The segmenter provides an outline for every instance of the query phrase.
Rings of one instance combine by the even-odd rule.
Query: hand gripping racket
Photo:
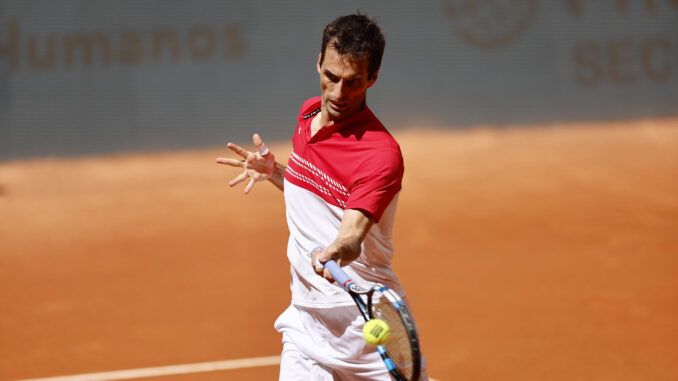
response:
[[[391,374],[397,381],[414,381],[419,379],[421,368],[421,358],[418,338],[413,320],[410,313],[402,299],[392,290],[385,286],[378,284],[369,289],[365,289],[354,283],[335,261],[330,260],[323,264],[330,272],[335,281],[347,291],[354,300],[366,322],[371,319],[377,318],[386,322],[390,329],[390,335],[385,345],[378,345],[377,349]]]

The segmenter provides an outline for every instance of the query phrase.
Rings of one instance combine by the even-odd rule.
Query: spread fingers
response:
[[[229,149],[230,149],[240,155],[244,158],[246,158],[250,152],[244,149],[236,144],[232,143],[229,142],[227,145]]]
[[[229,182],[229,186],[233,187],[234,186],[246,179],[248,177],[246,172],[243,172],[235,178]]]
[[[238,160],[236,159],[219,157],[216,160],[217,163],[237,167],[244,167],[244,163],[242,160]]]

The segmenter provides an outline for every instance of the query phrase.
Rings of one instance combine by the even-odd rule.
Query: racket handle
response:
[[[348,285],[351,281],[350,277],[348,276],[334,260],[330,260],[324,263],[324,267],[327,268],[334,279],[337,283],[347,290],[348,290]]]

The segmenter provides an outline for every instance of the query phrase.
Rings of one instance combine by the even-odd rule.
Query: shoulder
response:
[[[366,129],[362,139],[364,144],[369,147],[371,154],[367,157],[373,158],[371,168],[383,174],[388,174],[392,176],[402,177],[404,169],[404,162],[400,146],[396,140],[379,120],[374,116],[369,123],[369,128]]]
[[[375,162],[378,166],[380,172],[385,173],[399,177],[402,177],[404,170],[404,162],[402,154],[398,146],[394,147],[385,147],[378,150],[377,153]]]
[[[368,173],[380,176],[384,175],[401,177],[404,170],[404,162],[402,153],[399,144],[391,134],[382,126],[382,128],[369,129],[365,131],[360,140],[360,155],[361,153],[360,168],[356,172],[363,174]]]
[[[303,103],[300,109],[299,114],[299,119],[301,120],[308,119],[316,115],[320,111],[321,103],[321,97],[317,96],[319,97],[314,97],[310,98]]]
[[[364,127],[362,139],[363,143],[371,147],[371,149],[382,151],[387,156],[399,157],[402,161],[402,156],[399,144],[377,117],[370,112],[370,117],[366,119],[367,125],[365,129]]]

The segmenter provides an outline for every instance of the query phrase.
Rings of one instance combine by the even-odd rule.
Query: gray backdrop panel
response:
[[[610,0],[380,1],[186,1],[0,0],[0,160],[30,156],[91,154],[134,150],[167,149],[225,144],[227,140],[246,141],[257,130],[267,139],[289,139],[300,103],[319,92],[315,67],[323,27],[336,16],[360,10],[379,20],[388,41],[379,80],[369,92],[368,104],[390,128],[426,125],[460,127],[476,125],[545,124],[556,122],[655,117],[678,114],[678,3],[674,0]]]

